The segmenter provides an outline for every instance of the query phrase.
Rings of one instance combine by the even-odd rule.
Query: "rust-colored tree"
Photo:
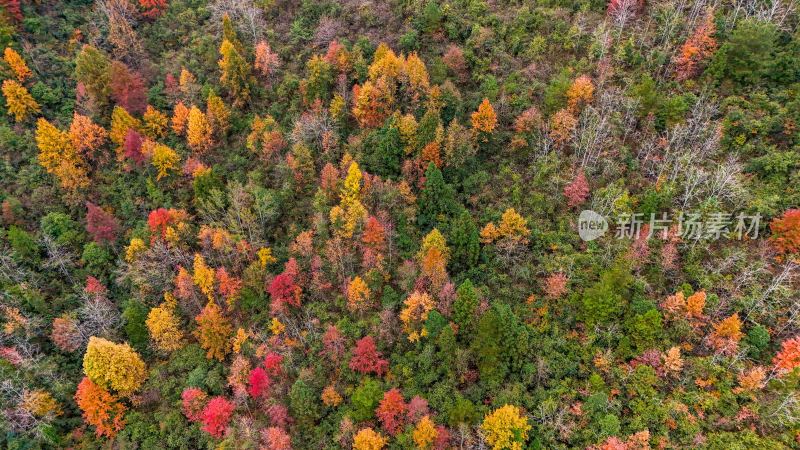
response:
[[[681,47],[675,60],[676,68],[676,76],[679,80],[683,80],[695,77],[702,71],[703,65],[713,54],[717,47],[717,43],[713,35],[716,33],[716,26],[714,22],[713,11],[709,11],[704,20]]]
[[[396,435],[401,429],[404,424],[407,410],[407,405],[400,390],[395,387],[385,393],[376,410],[375,413],[383,428],[392,436]]]
[[[125,422],[124,420],[125,406],[106,390],[91,381],[88,377],[84,377],[79,384],[74,398],[78,406],[81,409],[85,422],[95,427],[95,431],[98,437],[105,436],[109,438],[113,438],[120,431],[124,428]]]
[[[780,254],[795,253],[800,252],[800,209],[792,209],[785,211],[782,217],[773,219],[770,224],[770,230],[772,234],[770,238],[773,245]]]

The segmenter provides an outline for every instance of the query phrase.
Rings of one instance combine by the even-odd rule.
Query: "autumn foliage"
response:
[[[218,396],[211,399],[203,409],[200,418],[202,425],[202,429],[216,438],[222,437],[227,427],[234,409],[233,403],[223,397]]]
[[[220,307],[213,300],[208,302],[199,315],[195,317],[197,328],[194,333],[202,348],[206,350],[206,355],[208,359],[215,358],[222,361],[231,349],[231,343],[230,339],[233,333],[233,329],[229,322],[223,315]]]
[[[14,116],[15,120],[18,122],[24,121],[29,116],[40,111],[40,106],[30,94],[26,88],[14,80],[6,79],[2,84],[2,92],[5,98],[7,113]]]
[[[139,354],[126,343],[117,344],[102,338],[90,337],[83,360],[83,369],[86,376],[100,387],[113,390],[122,395],[128,395],[136,391],[146,379],[146,367]]]
[[[782,217],[773,219],[770,225],[770,231],[772,232],[771,241],[780,254],[790,253],[796,253],[800,252],[800,209],[790,209],[785,212]]]
[[[83,417],[87,424],[94,426],[97,436],[104,436],[112,438],[120,431],[124,428],[125,422],[124,420],[125,406],[107,391],[90,380],[89,377],[84,377],[78,386],[75,396],[75,401],[83,413]]]
[[[376,415],[381,423],[383,428],[391,435],[396,435],[400,430],[404,423],[407,406],[399,389],[395,388],[385,393],[376,411]]]
[[[388,368],[388,361],[382,359],[381,353],[378,351],[372,336],[366,336],[356,342],[356,346],[353,350],[353,355],[349,363],[350,369],[363,374],[370,373],[374,373],[380,376],[384,374]]]
[[[676,75],[679,80],[683,80],[695,77],[701,72],[703,65],[711,56],[717,48],[717,43],[714,37],[716,30],[714,19],[713,12],[709,12],[703,21],[681,47],[675,60],[676,68]]]
[[[501,450],[505,449],[516,450],[522,450],[527,439],[527,434],[531,427],[528,423],[528,419],[523,416],[520,408],[510,405],[506,405],[495,410],[486,416],[481,425],[481,429],[485,434],[487,443],[491,446],[493,450]]]

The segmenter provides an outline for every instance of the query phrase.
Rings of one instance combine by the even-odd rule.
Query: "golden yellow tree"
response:
[[[201,312],[195,319],[197,323],[197,328],[194,333],[201,347],[207,352],[206,356],[208,359],[215,358],[221,361],[224,360],[226,355],[231,352],[233,328],[230,323],[224,316],[219,306],[211,299]]]
[[[213,300],[214,286],[214,281],[215,275],[213,270],[206,263],[204,257],[198,253],[194,255],[193,272],[193,281],[208,298],[209,300]]]
[[[408,336],[409,341],[414,342],[427,335],[427,331],[424,327],[424,324],[427,319],[429,314],[434,308],[434,302],[429,294],[415,291],[404,301],[404,307],[399,316],[404,325],[404,329]]]
[[[224,39],[219,49],[220,57],[218,64],[221,71],[220,80],[221,85],[225,87],[234,99],[234,106],[240,106],[247,102],[250,96],[251,73],[250,66],[233,43],[226,39]]]
[[[83,369],[85,374],[93,382],[106,389],[112,389],[123,395],[134,393],[141,385],[147,376],[145,365],[140,356],[127,343],[119,344],[94,336],[89,339],[83,362]]]
[[[491,222],[482,229],[480,235],[482,242],[487,244],[499,241],[507,245],[527,245],[530,231],[527,225],[527,221],[513,208],[509,208],[503,214],[499,226]]]
[[[362,278],[357,275],[348,285],[347,293],[348,309],[355,311],[363,310],[368,307],[371,293],[369,288]]]
[[[200,109],[193,105],[190,110],[188,115],[187,132],[187,143],[196,153],[203,153],[210,149],[213,144],[211,127],[205,114]]]
[[[228,132],[230,112],[221,98],[212,92],[208,96],[206,107],[206,114],[213,133],[217,138],[221,138]]]
[[[22,401],[20,405],[22,409],[28,412],[35,417],[40,418],[51,418],[62,414],[62,410],[60,405],[49,392],[40,389],[28,390],[24,391]]]
[[[180,349],[183,345],[183,339],[184,335],[181,329],[179,318],[175,315],[176,299],[169,293],[165,293],[164,296],[165,301],[159,306],[151,309],[145,322],[152,340],[156,348],[165,352],[171,352]]]
[[[2,87],[2,91],[6,101],[6,106],[8,115],[14,115],[15,121],[20,122],[24,120],[30,115],[40,111],[40,106],[30,94],[26,88],[16,81],[8,79],[3,82]]]
[[[357,163],[353,161],[349,166],[347,176],[340,194],[340,204],[331,209],[330,214],[330,220],[336,227],[336,231],[343,237],[348,238],[352,237],[355,230],[367,218],[367,212],[360,200],[361,194],[361,188],[362,174]]]
[[[477,132],[488,134],[492,133],[497,125],[497,117],[494,109],[488,99],[484,98],[477,110],[471,114],[471,122],[473,130]]]
[[[178,169],[178,164],[180,161],[180,156],[175,151],[163,144],[156,144],[153,149],[152,154],[151,163],[158,171],[157,180],[159,180],[165,176],[167,176],[169,171]]]
[[[152,139],[159,139],[165,137],[168,125],[169,125],[169,118],[163,113],[154,108],[148,104],[142,118],[143,119],[142,130],[144,134]]]
[[[3,59],[10,68],[19,82],[22,83],[33,74],[32,73],[23,59],[14,49],[7,47],[4,51]]]
[[[110,139],[118,146],[117,152],[117,156],[120,160],[124,157],[122,149],[129,130],[133,129],[138,131],[141,127],[141,122],[130,114],[127,110],[119,106],[115,106],[112,112],[111,127],[109,134]]]
[[[83,160],[75,149],[69,134],[58,129],[42,117],[37,122],[35,138],[39,149],[38,160],[48,173],[55,175],[59,180],[62,187],[69,190],[73,190],[87,186],[89,182]]]
[[[481,425],[481,429],[484,433],[487,443],[491,446],[493,450],[522,450],[527,439],[527,434],[531,427],[519,408],[512,405],[504,405],[491,413],[485,417]]]
[[[438,433],[433,422],[428,415],[425,415],[417,424],[412,434],[413,439],[416,445],[416,448],[422,450],[427,450],[431,449]]]
[[[370,428],[363,428],[354,436],[353,443],[353,450],[380,450],[387,444],[387,440],[384,436]]]
[[[125,249],[125,255],[124,257],[126,262],[131,263],[135,261],[139,255],[145,251],[147,247],[144,241],[140,238],[135,237],[130,239],[129,245]]]

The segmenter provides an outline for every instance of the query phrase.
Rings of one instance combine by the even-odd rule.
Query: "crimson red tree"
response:
[[[388,361],[384,360],[379,352],[373,339],[370,335],[356,341],[356,345],[353,351],[353,355],[349,363],[349,368],[362,374],[370,373],[374,373],[380,376],[384,374],[388,368]]]
[[[234,409],[234,404],[223,397],[216,396],[210,400],[201,413],[201,420],[203,424],[203,430],[207,432],[213,436],[218,438],[222,437],[227,427]]]

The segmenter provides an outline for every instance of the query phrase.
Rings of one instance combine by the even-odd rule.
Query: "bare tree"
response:
[[[213,19],[217,24],[221,24],[224,16],[228,15],[232,22],[239,32],[243,34],[252,44],[261,39],[266,26],[262,9],[256,6],[252,0],[217,0],[208,8],[211,10]]]

